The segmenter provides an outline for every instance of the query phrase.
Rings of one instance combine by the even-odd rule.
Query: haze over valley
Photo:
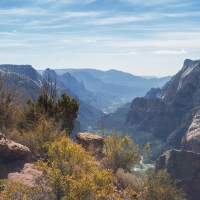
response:
[[[0,188],[0,199],[57,200],[71,199],[76,200],[137,200],[200,200],[200,37],[200,0],[153,0],[149,1],[129,0],[0,0]]]

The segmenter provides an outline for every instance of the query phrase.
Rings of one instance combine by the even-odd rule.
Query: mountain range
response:
[[[130,74],[115,70],[104,71],[91,69],[65,69],[55,70],[49,69],[36,71],[31,65],[11,65],[8,64],[4,65],[0,65],[1,74],[6,82],[10,82],[17,86],[18,90],[25,94],[34,101],[36,101],[40,92],[40,89],[44,81],[49,77],[56,84],[59,89],[59,94],[65,92],[72,98],[79,99],[80,107],[78,118],[81,125],[78,130],[86,131],[91,128],[95,128],[100,118],[107,112],[111,112],[121,105],[131,101],[135,97],[144,95],[150,88],[154,86],[158,87],[163,85],[166,81],[170,80],[171,77],[147,79]]]
[[[131,134],[134,139],[140,144],[144,145],[147,142],[151,142],[153,151],[151,155],[153,159],[157,159],[158,155],[169,149],[174,148],[186,150],[191,150],[200,153],[200,132],[199,134],[200,127],[199,123],[200,109],[200,60],[193,61],[188,59],[186,59],[181,70],[168,82],[161,88],[151,88],[144,97],[138,97],[133,99],[131,104],[120,108],[113,113],[104,116],[102,120],[107,128],[110,130],[114,129],[125,133]]]
[[[63,82],[70,88],[82,99],[90,104],[106,113],[112,112],[118,107],[128,102],[131,102],[133,98],[137,97],[141,97],[145,95],[148,90],[153,87],[162,87],[165,83],[171,79],[171,77],[157,78],[149,78],[151,79],[144,78],[120,71],[115,70],[111,70],[105,71],[93,69],[53,69],[58,75]],[[78,82],[76,84],[76,88],[72,87],[71,83],[72,79],[68,82],[70,75],[74,77]],[[38,70],[41,74],[45,71],[42,70]]]

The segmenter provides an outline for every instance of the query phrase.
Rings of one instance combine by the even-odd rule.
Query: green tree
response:
[[[37,122],[41,117],[45,116],[46,120],[51,119],[52,121],[52,119],[56,122],[61,124],[60,131],[64,130],[66,131],[66,135],[70,135],[74,127],[74,121],[77,117],[78,116],[79,104],[77,100],[73,98],[71,100],[70,98],[66,93],[62,93],[60,97],[61,98],[57,98],[57,88],[56,84],[51,81],[51,79],[46,79],[48,80],[43,83],[43,85],[41,89],[41,94],[40,94],[36,103],[33,102],[29,99],[27,102],[28,107],[26,109],[26,119],[27,125],[25,126],[30,128],[30,123],[35,125],[34,123],[38,123]]]

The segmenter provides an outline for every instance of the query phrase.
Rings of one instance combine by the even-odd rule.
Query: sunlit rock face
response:
[[[181,145],[181,149],[195,152],[200,153],[200,112],[197,112],[194,117],[190,126],[185,136],[183,137]]]
[[[0,160],[4,162],[7,162],[20,159],[25,160],[27,160],[30,155],[30,151],[28,147],[25,146],[15,142],[11,140],[8,140],[1,132],[0,135]]]
[[[0,179],[7,179],[8,181],[17,183],[21,182],[25,184],[27,186],[31,187],[35,186],[37,180],[42,174],[42,172],[35,169],[35,165],[32,163],[27,163],[28,159],[29,161],[30,152],[29,148],[14,141],[7,139],[5,135],[1,133],[0,134]]]
[[[162,89],[156,96],[155,98],[143,99],[145,98],[137,98],[133,100],[129,111],[127,115],[126,123],[135,124],[139,130],[146,131],[151,133],[156,136],[156,137],[174,144],[180,146],[182,138],[185,134],[193,119],[190,113],[193,108],[197,109],[200,104],[200,61],[192,61],[187,59],[184,63],[182,68]]]
[[[31,65],[12,65],[7,64],[3,65],[0,65],[0,70],[6,72],[15,73],[21,75],[27,76],[28,77],[32,80],[36,82],[37,84],[41,84],[42,77],[41,76]]]
[[[169,172],[172,179],[177,180],[175,179],[179,179],[182,181],[179,183],[179,187],[183,189],[183,191],[185,191],[187,195],[187,199],[194,200],[199,200],[200,198],[200,192],[199,188],[200,182],[200,154],[192,152],[186,151],[171,150],[166,152],[161,156],[157,159],[155,169],[157,171],[164,169],[165,169]]]
[[[81,146],[87,150],[94,150],[95,152],[98,151],[100,153],[102,153],[103,149],[104,141],[102,136],[96,134],[88,133],[78,133],[76,136],[77,143],[81,145]]]

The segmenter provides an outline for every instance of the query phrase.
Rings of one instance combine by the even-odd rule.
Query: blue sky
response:
[[[153,75],[160,76],[173,75],[181,69],[184,59],[189,58],[195,60],[200,59],[200,0],[153,0],[149,1],[133,0],[0,0],[0,64],[31,64],[35,69],[56,68],[92,68],[104,70],[115,69],[131,73],[135,75],[144,75],[149,76]]]

